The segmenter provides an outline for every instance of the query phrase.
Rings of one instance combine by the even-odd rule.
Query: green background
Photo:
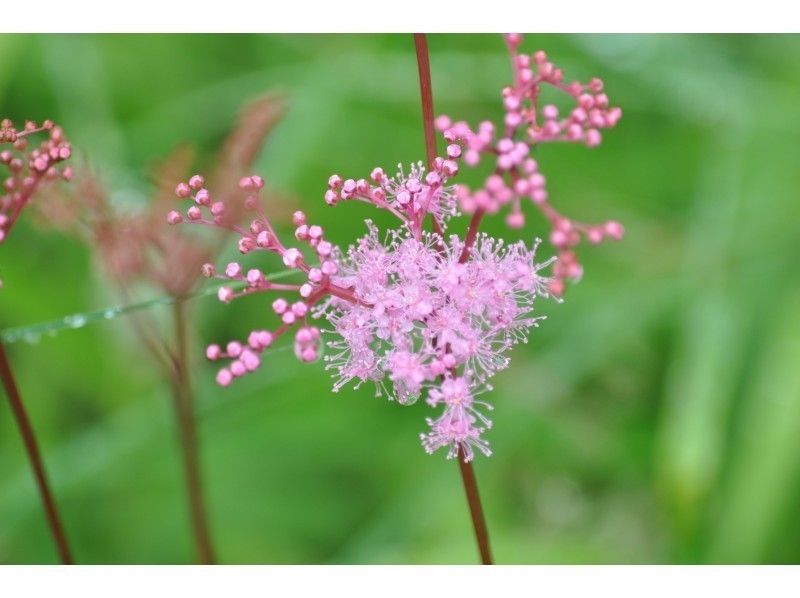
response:
[[[539,303],[549,319],[513,356],[512,368],[496,376],[493,457],[477,459],[476,469],[498,563],[797,563],[800,559],[800,268],[798,262],[800,90],[800,36],[528,35],[523,49],[545,48],[570,78],[602,77],[613,103],[624,108],[624,118],[595,151],[572,145],[548,145],[537,152],[555,206],[580,220],[620,219],[627,227],[624,242],[583,249],[585,276],[561,304]],[[0,115],[20,120],[52,118],[64,126],[76,149],[75,161],[91,164],[124,207],[144,205],[153,191],[149,171],[181,143],[197,148],[197,167],[208,166],[241,105],[264,92],[286,92],[290,110],[260,154],[256,167],[272,187],[294,198],[343,245],[363,231],[362,218],[376,216],[367,206],[326,207],[321,200],[329,173],[365,177],[376,164],[388,167],[425,157],[412,36],[4,35],[0,37]],[[288,350],[271,354],[259,373],[222,391],[201,354],[204,344],[239,336],[268,320],[268,297],[254,297],[225,306],[210,297],[194,300],[192,350],[211,527],[222,563],[473,563],[477,556],[456,463],[425,454],[416,438],[430,409],[422,403],[406,408],[372,397],[371,389],[330,393],[331,382],[320,365],[299,365]],[[76,558],[81,563],[189,563],[193,558],[168,387],[131,330],[129,318],[122,317],[7,348],[34,421]],[[112,305],[119,300],[83,243],[38,226],[26,215],[0,250],[0,328],[20,326]],[[501,117],[499,91],[510,78],[504,46],[499,36],[430,35],[436,112],[475,121]],[[50,563],[56,557],[8,405],[0,403],[0,563]],[[522,238],[545,234],[545,223],[531,212]],[[486,229],[512,238],[497,217]],[[139,288],[139,300],[159,296],[159,289]],[[168,309],[153,310],[167,325]]]

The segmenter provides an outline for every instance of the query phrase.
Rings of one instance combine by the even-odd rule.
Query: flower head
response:
[[[62,129],[49,120],[39,125],[32,121],[27,121],[22,129],[17,129],[9,119],[3,119],[0,123],[0,165],[4,165],[8,172],[3,181],[3,187],[0,193],[0,245],[4,242],[23,209],[27,206],[42,183],[62,178],[68,181],[71,177],[71,168],[60,169],[59,164],[71,156],[72,149],[65,137]],[[37,145],[31,144],[31,138],[40,133],[45,134],[46,138]]]
[[[350,179],[344,180],[338,175],[332,175],[329,179],[328,189],[324,195],[326,203],[333,205],[343,200],[355,200],[369,203],[379,208],[389,210],[404,222],[415,233],[421,232],[425,218],[430,214],[439,229],[445,229],[448,220],[457,213],[457,202],[454,187],[445,184],[458,173],[458,164],[451,159],[438,158],[434,161],[432,170],[428,172],[421,161],[411,165],[407,175],[404,171],[403,165],[399,163],[396,177],[388,177],[382,168],[378,167],[372,170],[369,183],[366,179]]]
[[[506,40],[512,64],[513,84],[503,89],[502,96],[505,115],[503,124],[499,127],[490,121],[482,121],[475,131],[464,121],[453,122],[445,115],[439,117],[435,123],[448,143],[448,155],[472,168],[488,160],[492,169],[481,188],[474,190],[460,184],[455,191],[461,210],[466,213],[495,213],[507,206],[510,210],[505,219],[510,228],[521,228],[525,222],[522,205],[529,202],[535,205],[549,221],[551,228],[549,240],[558,251],[559,262],[555,267],[550,291],[559,296],[563,294],[566,280],[581,279],[582,271],[575,249],[583,237],[594,245],[606,239],[619,240],[623,234],[623,227],[616,220],[594,225],[581,223],[559,213],[550,203],[545,177],[540,171],[538,163],[532,156],[532,149],[541,143],[554,142],[580,143],[593,148],[602,141],[601,130],[613,128],[623,115],[621,109],[611,105],[600,79],[594,78],[585,84],[577,81],[567,82],[563,71],[552,63],[545,52],[539,51],[531,55],[517,53],[523,37],[518,34],[508,34]],[[554,89],[572,100],[574,106],[563,111],[553,104],[542,105],[540,96],[545,88]]]
[[[204,273],[234,282],[219,289],[219,299],[226,303],[243,295],[267,291],[294,294],[277,298],[270,305],[281,323],[273,330],[254,329],[245,341],[207,347],[209,360],[228,359],[229,363],[218,371],[217,382],[223,386],[261,366],[264,351],[282,336],[293,330],[295,355],[303,362],[319,359],[326,345],[324,360],[334,379],[333,390],[372,382],[378,395],[408,406],[424,395],[430,407],[440,409],[439,417],[427,419],[429,430],[419,436],[428,453],[447,447],[447,456],[471,461],[476,453],[492,454],[484,433],[493,425],[487,414],[493,406],[477,397],[491,389],[490,378],[510,365],[510,348],[526,339],[542,318],[533,314],[536,297],[561,296],[565,278],[578,278],[581,269],[571,248],[585,235],[593,242],[623,234],[616,222],[593,228],[560,216],[547,201],[545,182],[530,154],[531,146],[546,141],[582,141],[590,147],[599,143],[599,128],[614,126],[621,113],[609,107],[600,82],[563,84],[563,74],[540,52],[531,57],[517,56],[518,36],[507,37],[515,69],[515,84],[504,91],[506,114],[505,133],[498,141],[493,124],[484,121],[476,134],[463,122],[453,124],[444,116],[437,122],[449,144],[445,156],[432,159],[429,172],[419,162],[389,178],[382,168],[374,168],[368,180],[330,176],[324,198],[328,206],[354,199],[391,212],[400,225],[383,232],[367,219],[367,233],[344,250],[331,242],[319,225],[310,225],[302,211],[294,214],[294,243],[279,237],[257,198],[265,182],[258,176],[244,177],[239,185],[251,195],[245,203],[254,215],[246,227],[225,220],[226,203],[214,200],[198,175],[176,187],[176,197],[194,202],[184,213],[174,209],[166,216],[170,224],[187,223],[215,226],[237,233],[240,253],[265,252],[274,254],[301,279],[298,284],[276,284],[275,275],[230,262],[219,276],[214,265],[204,266]],[[521,199],[529,198],[548,216],[554,229],[550,238],[561,254],[552,278],[541,274],[556,258],[536,263],[538,240],[531,245],[492,238],[478,230],[482,216],[510,203],[512,228],[522,225]],[[476,166],[485,153],[497,161],[484,189],[475,192],[449,183],[459,170],[459,161]],[[552,85],[577,99],[578,109],[562,121],[553,107],[538,108],[538,94],[542,85]],[[473,216],[465,236],[445,235],[443,231],[459,207]],[[424,230],[429,216],[434,230]],[[313,322],[326,320],[325,330]]]

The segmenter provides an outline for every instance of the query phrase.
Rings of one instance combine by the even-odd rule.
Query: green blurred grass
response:
[[[800,48],[799,36],[539,36],[528,37],[527,49],[545,48],[571,77],[600,76],[626,116],[598,149],[547,146],[538,155],[556,204],[584,220],[616,217],[628,227],[625,241],[584,252],[586,276],[562,305],[541,305],[550,318],[515,355],[513,367],[496,378],[496,426],[489,435],[497,454],[476,464],[497,559],[505,563],[800,563],[800,383],[798,235]],[[283,192],[296,196],[339,243],[362,232],[361,218],[375,215],[354,205],[325,210],[320,198],[330,172],[354,175],[423,157],[415,63],[411,36],[59,36],[1,35],[0,40],[0,114],[16,118],[54,119],[64,125],[80,154],[107,182],[120,206],[145,202],[152,190],[146,172],[181,142],[198,147],[198,165],[212,157],[242,103],[268,90],[287,91],[291,109],[258,159],[258,171]],[[403,407],[373,399],[369,390],[332,395],[322,367],[297,365],[290,352],[276,352],[261,373],[224,392],[212,384],[213,371],[200,358],[203,343],[241,334],[265,312],[258,298],[225,307],[207,298],[194,303],[196,379],[212,529],[223,563],[472,563],[477,559],[455,464],[424,454],[417,441],[427,407]],[[193,560],[167,389],[123,318],[9,348],[41,441],[78,561],[86,563],[181,563]],[[17,326],[113,304],[116,296],[97,273],[88,250],[74,240],[34,227],[27,217],[3,247],[0,328]],[[499,115],[498,92],[509,76],[502,44],[496,36],[435,35],[430,38],[436,110],[473,121]],[[0,409],[0,563],[53,562],[55,557],[16,430],[5,406]],[[543,222],[531,217],[524,236],[543,234]],[[488,230],[504,233],[498,220]]]

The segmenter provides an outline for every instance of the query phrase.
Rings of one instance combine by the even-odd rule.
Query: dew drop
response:
[[[87,321],[86,317],[82,314],[76,314],[64,318],[64,323],[71,328],[79,328],[86,325]]]
[[[38,343],[41,339],[41,335],[36,332],[29,331],[24,334],[23,339],[26,343],[34,345]]]

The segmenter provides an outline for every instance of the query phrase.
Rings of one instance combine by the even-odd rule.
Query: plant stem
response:
[[[434,112],[428,47],[427,42],[426,35],[421,33],[415,33],[414,38],[419,77],[423,120],[427,161],[429,166],[432,165],[436,156],[436,141],[434,123]]]
[[[483,209],[479,208],[474,213],[469,224],[468,230],[466,235],[463,249],[459,259],[459,263],[465,263],[469,257],[477,235],[480,223],[484,214]]]
[[[174,357],[173,400],[178,425],[187,495],[191,521],[198,559],[203,564],[214,564],[215,558],[208,525],[199,464],[197,432],[195,423],[194,404],[189,375],[187,349],[186,306],[184,299],[177,299],[173,305],[173,313],[175,332],[176,351]]]
[[[33,429],[14,378],[10,363],[6,355],[2,341],[0,341],[0,374],[13,412],[23,440],[45,510],[49,526],[61,560],[62,564],[74,564],[61,520],[47,477],[44,466]]]
[[[481,504],[477,483],[471,461],[465,462],[459,449],[459,453],[456,458],[459,464],[464,487],[477,543],[483,565],[489,565],[493,564],[490,548],[488,533]]]
[[[415,33],[414,38],[419,77],[426,150],[426,154],[429,166],[432,166],[437,154],[434,124],[434,113],[429,55],[426,35],[421,33]],[[464,462],[460,449],[456,459],[458,461],[481,559],[482,564],[492,564],[488,533],[482,509],[476,480],[471,462]],[[470,247],[474,242],[483,213],[479,211],[473,216],[468,233],[461,261],[465,261],[469,254]],[[442,234],[435,219],[433,223],[435,232]]]
[[[434,112],[429,55],[426,35],[422,33],[414,33],[414,39],[420,88],[426,155],[428,167],[432,169],[437,153],[437,149],[434,122]],[[442,231],[435,218],[432,219],[434,232],[442,236]]]

